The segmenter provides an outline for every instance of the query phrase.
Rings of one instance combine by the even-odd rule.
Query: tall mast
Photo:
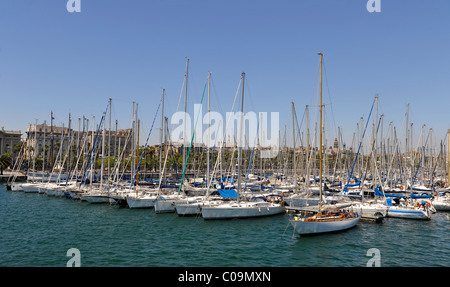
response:
[[[89,165],[91,166],[90,173],[90,189],[92,189],[93,185],[93,168],[95,160],[94,148],[94,144],[95,130],[95,116],[93,116],[92,119],[92,126],[91,141],[91,145],[92,159],[91,157],[92,163]]]
[[[320,207],[323,203],[322,194],[323,189],[322,182],[322,168],[323,170],[322,161],[323,156],[322,153],[322,116],[322,70],[323,56],[323,52],[322,54],[321,52],[317,54],[320,55],[320,105],[320,128],[319,126],[320,134],[320,152],[319,150],[320,158],[319,168],[320,188],[320,195],[319,206],[319,210],[320,212]]]
[[[46,122],[44,119],[44,128],[43,145],[43,158],[42,171],[42,175],[41,179],[42,183],[44,181],[45,165],[45,147],[46,141],[45,143],[46,139]]]
[[[135,125],[136,125],[134,116],[135,114],[135,103],[133,100],[132,105],[132,129],[131,134],[132,132],[131,141],[131,176],[134,176],[135,172],[135,166],[134,162],[135,154],[135,143],[136,143],[135,139],[136,129]]]
[[[108,140],[108,150],[107,154],[108,160],[107,167],[108,165],[108,172],[107,174],[109,180],[110,176],[110,169],[111,145],[111,106],[112,100],[113,99],[109,98],[109,123]]]
[[[103,119],[102,138],[102,145],[101,162],[100,181],[100,191],[104,190],[103,189],[103,185],[104,167],[105,149],[105,126],[104,121],[107,113],[103,112]]]
[[[309,107],[310,106],[306,105],[306,120],[307,138],[307,147],[306,156],[307,154],[306,163],[307,170],[306,175],[306,185],[307,191],[309,188],[309,183],[310,161],[310,141],[309,122]]]
[[[163,87],[162,92],[162,105],[161,120],[161,124],[160,143],[160,158],[159,162],[160,176],[161,178],[162,172],[162,151],[163,147],[164,131],[164,100],[165,90]]]
[[[210,133],[211,135],[210,126],[210,82],[211,72],[208,72],[208,132],[207,136],[208,140],[206,150],[207,148],[207,160],[206,158],[207,164],[206,179],[207,187],[211,186],[210,185],[210,154],[209,150],[210,142]],[[208,194],[206,195],[209,195],[209,191],[208,189]]]
[[[296,146],[295,129],[295,109],[294,102],[291,102],[292,109],[292,113],[293,131],[293,178],[295,187],[294,188],[294,192],[298,191],[297,190],[296,170],[296,163],[295,150]]]
[[[53,113],[51,110],[51,128],[50,130],[51,138],[50,142],[51,140],[50,153],[50,157],[49,162],[52,169],[53,166],[53,148],[54,144],[53,133],[53,122],[54,116],[53,118]]]
[[[185,91],[184,110],[184,124],[183,143],[183,164],[186,164],[186,152],[185,148],[186,138],[186,122],[187,104],[187,99],[188,81],[188,70],[189,58],[187,58],[186,63],[185,83]],[[186,168],[187,170],[187,165]]]
[[[139,153],[139,142],[140,124],[140,120],[137,120],[137,132],[136,149],[136,155],[140,154]],[[139,173],[139,169],[137,169],[138,163],[138,157],[137,155],[134,163],[136,166],[136,197],[138,194],[138,187]]]
[[[447,164],[445,164],[445,169],[447,173],[447,181],[446,186],[447,184],[447,187],[450,182],[450,129],[448,129],[447,132]]]
[[[241,118],[239,132],[240,133],[238,143],[238,167],[237,188],[237,200],[239,203],[239,197],[241,185],[240,183],[241,175],[241,160],[242,146],[243,138],[242,140],[243,134],[243,114],[244,94],[244,90],[245,74],[246,73],[242,72],[242,87],[241,108]]]
[[[405,129],[406,127],[405,134],[405,168],[409,167],[408,166],[407,164],[408,150],[408,143],[409,145],[408,137],[409,135],[408,124],[409,126],[408,122],[409,104],[409,102],[406,107],[406,120]]]
[[[33,182],[35,182],[36,172],[35,167],[36,151],[37,143],[36,145],[37,137],[37,127],[38,121],[39,120],[35,119],[34,142],[33,159]]]

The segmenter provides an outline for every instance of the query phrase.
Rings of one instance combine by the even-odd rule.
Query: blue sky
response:
[[[324,103],[331,104],[326,107],[327,137],[334,139],[338,127],[342,128],[347,145],[351,144],[352,136],[361,117],[367,118],[375,95],[379,94],[379,114],[384,114],[384,130],[391,121],[403,138],[406,104],[410,103],[409,118],[413,124],[416,143],[423,125],[434,130],[434,143],[443,140],[450,123],[448,116],[450,89],[450,16],[450,2],[446,0],[419,1],[381,0],[382,13],[368,13],[365,0],[298,0],[286,1],[264,0],[260,1],[148,0],[81,0],[82,13],[67,13],[65,0],[1,0],[0,5],[0,96],[1,102],[0,125],[9,130],[25,130],[29,123],[50,121],[50,112],[54,111],[55,123],[67,125],[69,111],[74,119],[84,116],[100,118],[109,98],[113,99],[113,119],[118,119],[120,128],[128,128],[130,124],[132,100],[138,103],[144,142],[154,117],[163,87],[166,91],[165,114],[170,117],[176,110],[185,74],[186,58],[190,59],[188,88],[190,113],[194,103],[199,103],[208,72],[212,72],[212,109],[224,113],[230,110],[242,72],[246,73],[245,111],[279,112],[281,129],[286,125],[290,143],[292,139],[291,101],[295,103],[299,125],[303,116],[305,105],[317,105],[319,57],[316,52],[324,52]],[[317,120],[317,109],[311,108],[310,120]]]

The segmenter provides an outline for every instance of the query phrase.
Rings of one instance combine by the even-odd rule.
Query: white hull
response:
[[[222,202],[217,200],[211,199],[206,200],[208,198],[204,196],[200,196],[198,197],[188,197],[185,199],[176,201],[175,203],[175,207],[176,213],[180,216],[201,216],[202,212],[202,208],[205,206],[214,204],[216,205]]]
[[[420,219],[425,220],[430,219],[430,216],[426,209],[420,208],[408,207],[394,206],[390,206],[388,212],[388,217],[398,218],[409,219]]]
[[[438,196],[433,199],[432,204],[437,211],[450,211],[450,197],[448,196]]]
[[[175,213],[175,203],[177,200],[177,198],[157,198],[157,199],[154,203],[155,213],[159,214],[160,213]]]
[[[175,207],[176,211],[176,213],[180,216],[194,216],[201,215],[202,213],[203,202],[199,202],[197,203],[176,203]]]
[[[340,221],[311,221],[293,220],[289,220],[294,229],[294,231],[300,235],[307,235],[334,232],[340,231],[352,228],[360,221],[360,217],[344,219]]]
[[[370,204],[364,203],[359,203],[349,208],[350,211],[357,212],[360,214],[364,215],[368,215],[373,216],[382,214],[381,215],[386,218],[388,211],[388,206],[387,206],[383,204],[374,203]]]
[[[80,192],[69,190],[67,191],[70,197],[71,198],[75,200],[77,200],[81,198],[80,194],[78,193]]]
[[[109,203],[109,196],[105,195],[82,195],[81,197],[85,200],[90,203],[97,204],[105,203]]]
[[[54,192],[54,196],[57,197],[62,197],[66,196],[64,194],[64,189],[60,189],[62,188],[58,189],[55,189]]]
[[[20,183],[12,183],[11,186],[11,190],[14,191],[23,191],[22,186],[22,184]]]
[[[49,188],[45,188],[44,191],[44,193],[48,196],[55,196],[56,192],[55,190]]]
[[[44,189],[42,184],[41,184],[38,189],[38,193],[40,194],[44,194],[45,193],[45,189]]]
[[[26,193],[38,193],[39,191],[39,185],[34,183],[26,183],[22,184],[22,190]]]
[[[438,211],[450,211],[450,201],[438,201],[436,199],[433,203],[434,208]]]
[[[285,212],[285,207],[278,204],[269,203],[265,202],[247,202],[239,203],[229,203],[217,205],[207,206],[202,207],[202,215],[205,220],[218,219],[234,219],[241,218],[262,217],[276,215]]]
[[[142,208],[154,208],[155,204],[156,196],[147,196],[149,197],[144,196],[142,197],[127,197],[126,200],[129,207],[130,208],[137,208],[135,209]]]

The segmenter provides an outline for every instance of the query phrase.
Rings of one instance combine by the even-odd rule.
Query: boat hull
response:
[[[373,216],[378,215],[382,215],[380,216],[386,217],[388,212],[388,206],[381,204],[360,204],[356,205],[353,205],[350,209],[350,211],[357,212],[361,214]]]
[[[172,199],[166,198],[168,199],[162,199],[158,198],[154,203],[155,213],[159,214],[162,213],[174,213],[176,212],[175,207],[175,201],[176,203],[177,199]]]
[[[36,184],[26,183],[22,185],[22,190],[26,193],[38,193],[39,191],[39,186]]]
[[[232,203],[234,204],[226,204],[214,206],[204,206],[202,209],[202,216],[205,220],[226,219],[252,218],[253,217],[263,217],[281,214],[281,213],[285,212],[285,207],[278,204],[273,204],[255,205]]]
[[[176,203],[175,207],[176,211],[176,213],[180,216],[197,216],[202,214],[202,211],[203,203],[201,202],[197,203],[180,203],[182,204]]]
[[[336,232],[349,229],[355,227],[360,220],[360,217],[353,218],[345,219],[333,221],[323,221],[317,222],[313,221],[289,220],[294,229],[294,231],[300,235],[307,235],[327,233]]]
[[[23,191],[22,186],[22,184],[18,183],[12,183],[11,186],[11,191]]]
[[[96,195],[82,195],[82,198],[88,202],[88,203],[97,204],[109,203],[109,198],[108,196]]]
[[[156,197],[140,198],[127,197],[126,200],[129,208],[136,209],[154,208],[155,204]]]
[[[438,211],[450,211],[450,199],[448,198],[444,199],[438,198],[439,199],[435,199],[432,203],[434,208]]]
[[[422,209],[415,209],[404,207],[390,207],[388,211],[388,217],[396,218],[411,219],[427,220],[431,218],[429,214],[426,210]]]

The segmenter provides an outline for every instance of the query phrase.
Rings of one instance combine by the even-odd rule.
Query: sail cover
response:
[[[237,194],[236,190],[228,189],[219,189],[218,191],[221,196],[225,198],[237,198]]]

